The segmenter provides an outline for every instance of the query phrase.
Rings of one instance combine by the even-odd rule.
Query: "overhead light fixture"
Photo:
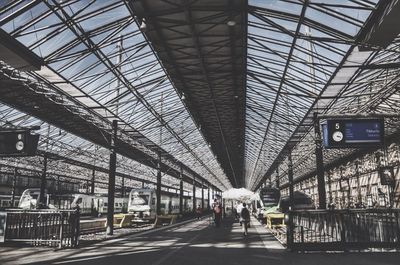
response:
[[[236,24],[236,22],[232,20],[229,20],[229,22],[228,20],[226,24],[231,27],[235,26]]]
[[[182,93],[181,98],[181,100],[185,100],[186,98],[185,99],[185,95],[186,94]]]

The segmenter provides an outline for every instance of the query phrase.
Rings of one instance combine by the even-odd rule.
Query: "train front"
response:
[[[133,213],[135,217],[133,221],[136,222],[149,222],[155,219],[155,215],[153,210],[152,212],[151,206],[152,194],[150,190],[132,190],[129,195],[128,211],[129,213]]]

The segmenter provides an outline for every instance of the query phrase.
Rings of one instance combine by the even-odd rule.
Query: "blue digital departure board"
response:
[[[336,119],[334,120],[327,120],[326,124],[322,124],[323,139],[323,143],[326,148],[365,148],[378,147],[383,144],[384,134],[384,123],[383,119],[344,119],[340,120]]]

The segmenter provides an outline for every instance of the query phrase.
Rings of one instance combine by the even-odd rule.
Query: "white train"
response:
[[[40,200],[40,188],[31,188],[25,190],[20,197],[18,205],[18,208],[27,209],[34,209],[38,208],[38,204]],[[45,190],[45,205],[42,207],[53,209],[70,209],[71,205],[71,195],[69,194],[62,195],[48,194]]]
[[[73,200],[71,204],[72,209],[73,208],[79,207],[82,215],[91,215],[96,216],[106,214],[108,210],[108,197],[104,195],[96,195],[78,194],[73,195]],[[128,198],[114,198],[114,213],[126,213],[128,208]]]
[[[157,207],[156,202],[156,190],[154,189],[142,188],[144,189],[132,189],[129,195],[128,212],[135,214],[135,221],[141,221],[145,222],[154,220],[156,216],[156,211]],[[161,204],[160,206],[162,215],[173,214],[179,214],[179,194],[162,191],[161,194]],[[185,213],[192,212],[192,198],[189,196],[183,196],[183,212]],[[207,208],[208,200],[204,199],[204,207]],[[201,204],[201,199],[196,198],[197,204]]]

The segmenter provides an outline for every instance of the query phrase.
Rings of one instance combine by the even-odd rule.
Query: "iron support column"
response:
[[[91,194],[94,194],[95,192],[95,168],[93,168],[92,173],[91,188]]]
[[[204,211],[204,183],[202,180],[202,185],[201,190],[202,194],[200,195],[202,195],[201,199],[202,199],[201,205],[202,207],[202,211]]]
[[[16,186],[16,181],[18,172],[17,168],[14,168],[14,172],[12,186],[12,191],[11,206],[13,209],[15,200]]]
[[[156,198],[157,212],[156,210],[157,215],[161,215],[161,152],[159,152],[158,155],[157,172],[157,181],[156,194]]]
[[[180,169],[180,182],[179,186],[180,184],[179,195],[179,212],[182,216],[183,212],[183,169],[181,164]]]
[[[122,177],[121,194],[123,198],[124,196],[125,198],[125,177]]]
[[[292,246],[294,233],[293,214],[290,212],[293,210],[294,202],[294,196],[293,177],[293,165],[291,151],[289,151],[288,158],[288,171],[289,191],[289,203],[290,207],[289,216],[289,222],[287,228],[287,245],[291,247]]]
[[[45,192],[46,184],[47,166],[47,155],[45,152],[44,156],[43,165],[43,169],[41,177],[40,192],[40,194],[39,208],[43,208],[44,207],[46,203]]]
[[[208,202],[207,209],[210,210],[210,203],[211,205],[210,196],[210,186],[208,186]]]
[[[117,136],[117,132],[118,122],[117,120],[113,120],[112,125],[112,134],[110,144],[110,151],[109,172],[108,195],[107,218],[107,225],[106,234],[109,235],[113,235],[113,222],[114,208],[115,186],[116,163],[116,152],[115,148]]]
[[[279,188],[280,184],[279,169],[278,167],[276,170],[276,181],[275,179],[276,183],[276,186],[278,190],[280,190],[280,186]]]
[[[324,175],[323,156],[322,143],[320,127],[318,115],[317,111],[316,113],[315,111],[313,115],[314,120],[315,140],[315,153],[316,157],[317,175],[318,186],[319,204],[319,209],[326,209],[326,195],[325,184]]]
[[[192,204],[193,208],[193,212],[195,212],[197,207],[196,206],[196,186],[195,177],[193,177],[193,197],[192,199],[193,203],[192,201],[193,206]]]
[[[289,190],[289,204],[291,209],[293,209],[294,201],[294,195],[293,178],[293,165],[291,151],[289,151],[288,158],[288,172]]]

